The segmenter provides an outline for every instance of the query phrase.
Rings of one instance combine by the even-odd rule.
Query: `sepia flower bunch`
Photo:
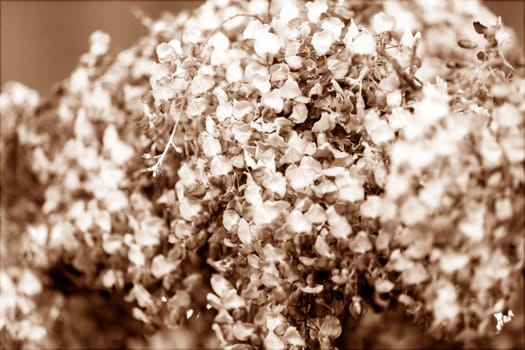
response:
[[[62,83],[48,101],[37,103],[38,97],[14,85],[2,94],[0,108],[18,121],[5,134],[17,147],[7,149],[22,155],[25,176],[8,180],[17,187],[33,184],[34,196],[9,196],[4,212],[20,232],[21,250],[43,282],[41,288],[54,288],[49,271],[58,271],[76,289],[115,293],[129,305],[129,317],[140,321],[145,335],[164,328],[194,330],[194,337],[181,347],[266,348],[358,348],[382,324],[373,320],[390,320],[395,310],[433,339],[472,347],[496,334],[491,315],[518,307],[523,289],[525,185],[525,82],[522,62],[508,54],[511,37],[498,19],[466,6],[415,1],[414,8],[400,2],[364,3],[336,1],[208,1],[191,14],[165,15],[155,21],[140,15],[150,33],[133,47],[118,54],[111,53],[109,36],[99,31],[92,35],[90,48],[68,80]],[[445,20],[453,23],[445,34],[450,51],[446,56],[434,41]],[[121,340],[129,346],[144,346],[139,340]],[[464,26],[465,19],[479,14],[480,18]],[[16,332],[6,328],[12,338],[21,339]],[[374,346],[385,346],[381,337]]]

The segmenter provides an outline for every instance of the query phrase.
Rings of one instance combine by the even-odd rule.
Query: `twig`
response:
[[[377,52],[381,55],[385,57],[392,65],[399,77],[413,89],[417,91],[421,90],[421,86],[416,84],[415,81],[416,78],[411,74],[406,73],[404,70],[398,62],[385,51],[383,47],[379,46],[377,48]]]
[[[229,17],[222,21],[220,25],[211,32],[208,35],[205,39],[202,45],[202,49],[204,49],[208,43],[211,37],[217,33],[222,27],[224,24],[233,19],[239,17],[249,17],[254,18],[258,20],[262,23],[264,23],[264,22],[261,17],[257,15],[245,13],[239,13]]]
[[[159,158],[158,159],[156,163],[152,166],[144,170],[145,171],[152,171],[153,173],[153,177],[155,177],[160,173],[160,169],[165,158],[169,150],[170,146],[173,147],[177,152],[179,148],[175,145],[174,141],[174,137],[176,133],[179,121],[179,114],[176,114],[175,122],[173,127],[168,141],[163,151],[160,156],[155,156]]]

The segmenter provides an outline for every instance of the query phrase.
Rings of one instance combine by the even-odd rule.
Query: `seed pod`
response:
[[[470,40],[466,39],[459,39],[457,43],[461,48],[468,49],[473,49],[477,47],[478,45],[474,42]]]
[[[362,299],[360,296],[353,296],[350,304],[348,308],[349,313],[357,320],[359,320],[363,317],[366,312],[366,308],[363,304]]]
[[[481,34],[483,34],[487,28],[488,27],[482,24],[478,21],[474,21],[476,22],[473,22],[474,30],[475,28],[476,33]]]
[[[477,58],[481,61],[487,61],[488,57],[488,55],[483,51],[479,51],[476,55]]]

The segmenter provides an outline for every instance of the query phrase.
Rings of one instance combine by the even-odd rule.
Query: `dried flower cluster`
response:
[[[0,329],[17,341],[36,345],[52,330],[45,315],[24,318],[29,311],[42,310],[30,297],[54,286],[48,272],[64,266],[71,272],[64,277],[77,288],[124,294],[132,316],[144,324],[145,332],[183,325],[200,330],[201,336],[179,346],[249,349],[360,347],[359,339],[346,336],[352,322],[370,324],[371,318],[401,307],[418,326],[436,339],[468,345],[496,333],[491,315],[519,305],[523,285],[525,208],[525,80],[517,57],[508,54],[510,38],[503,26],[480,7],[451,2],[442,4],[389,2],[366,4],[338,1],[209,1],[192,14],[167,15],[156,21],[142,17],[151,34],[132,48],[115,55],[110,52],[110,37],[100,31],[92,35],[90,49],[71,76],[43,103],[35,93],[15,83],[7,85],[0,99],[1,120],[10,120],[2,135],[3,152],[19,159],[20,173],[5,182],[14,189],[35,189],[30,197],[7,193],[2,208],[18,238],[2,242],[2,250],[20,247],[11,256],[25,254],[28,266],[15,287],[16,269],[2,271],[2,292],[11,302],[0,304]],[[8,156],[2,163],[3,171],[12,166]],[[442,34],[443,22],[453,23]],[[34,326],[38,333],[23,331]],[[446,53],[438,40],[445,40]]]

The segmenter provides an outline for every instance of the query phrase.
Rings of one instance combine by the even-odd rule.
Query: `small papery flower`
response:
[[[189,102],[186,109],[186,115],[191,118],[194,118],[202,116],[202,115],[207,108],[208,106],[207,100],[203,97],[198,97],[196,98],[192,98]]]
[[[501,146],[506,157],[510,163],[522,163],[525,159],[525,140],[522,130],[518,129],[512,129],[507,132],[505,137],[500,142]]]
[[[327,217],[328,225],[329,223],[330,234],[337,238],[346,239],[352,233],[352,229],[350,225],[347,220],[343,216],[339,215],[333,206],[330,206],[325,212]]]
[[[173,61],[177,58],[177,54],[175,48],[172,46],[166,43],[160,43],[156,48],[156,52],[158,59],[160,63],[164,63]]]
[[[277,312],[273,311],[270,311],[266,313],[265,318],[265,323],[266,327],[269,331],[273,331],[278,327],[286,323],[286,319],[284,316]]]
[[[332,75],[335,80],[344,80],[347,75],[349,67],[349,63],[341,60],[334,56],[332,56],[327,59],[326,64]]]
[[[354,54],[377,56],[376,45],[376,41],[370,33],[363,31],[358,34],[351,42],[349,46],[347,41],[345,41],[345,45],[350,52]]]
[[[401,105],[402,99],[402,94],[400,90],[394,90],[396,91],[389,92],[387,95],[387,105],[391,107],[397,107]]]
[[[240,64],[237,60],[234,60],[227,65],[226,74],[226,79],[229,83],[233,83],[242,81],[244,76],[244,73]]]
[[[442,271],[448,274],[451,274],[458,270],[463,269],[469,262],[470,258],[467,254],[463,254],[452,252],[442,254],[439,261],[441,271]]]
[[[374,286],[376,291],[379,293],[387,293],[391,292],[394,287],[394,284],[388,280],[382,279],[377,279]]]
[[[428,271],[426,269],[422,264],[418,262],[411,267],[403,271],[401,276],[404,283],[408,285],[416,285],[426,281],[429,277]]]
[[[145,262],[145,257],[141,250],[140,246],[136,244],[132,244],[129,248],[128,254],[128,258],[130,262],[137,266],[144,266],[146,261]]]
[[[240,297],[234,289],[230,289],[222,299],[223,303],[223,306],[227,309],[235,309],[242,308],[246,307],[246,302],[244,298]]]
[[[419,193],[419,198],[425,205],[431,209],[436,209],[440,206],[442,201],[445,188],[445,182],[440,179],[436,180],[431,180],[424,183],[422,188]]]
[[[43,289],[42,284],[39,278],[30,270],[24,269],[21,274],[19,279],[18,286],[18,291],[23,294],[30,296],[35,295],[41,293]]]
[[[269,70],[270,72],[270,81],[273,83],[278,83],[282,82],[286,80],[293,80],[291,77],[289,68],[286,64],[278,63],[272,65]]]
[[[400,250],[401,249],[394,249],[390,255],[390,260],[389,258],[388,266],[391,270],[399,272],[402,272],[407,270],[413,268],[415,263],[404,255]]]
[[[454,286],[451,282],[442,279],[439,283],[435,288],[437,295],[432,304],[432,308],[434,315],[434,324],[441,324],[445,321],[453,321],[457,320],[458,315],[460,311],[460,307],[457,302],[457,294],[456,290]]]
[[[353,202],[365,199],[364,198],[364,189],[362,183],[357,179],[349,175],[347,172],[336,177],[335,182],[338,189],[338,197],[342,200]]]
[[[427,215],[427,211],[424,205],[419,200],[417,197],[409,197],[402,205],[400,209],[401,220],[407,225],[414,225],[421,222],[425,219]]]
[[[179,211],[182,218],[188,221],[192,221],[200,212],[202,208],[201,204],[197,202],[191,201],[189,199],[185,198],[181,198],[179,202]]]
[[[277,173],[269,174],[263,181],[263,186],[274,193],[281,197],[283,197],[286,193],[286,178],[279,172],[275,172]]]
[[[495,206],[496,217],[501,221],[510,219],[512,217],[513,213],[513,208],[512,203],[509,198],[504,198],[496,201]]]
[[[243,123],[234,123],[232,128],[232,132],[236,141],[240,143],[242,145],[247,145],[253,131],[249,124]]]
[[[182,37],[182,42],[185,44],[197,44],[203,41],[204,40],[204,36],[200,29],[197,25],[189,25],[185,27]]]
[[[221,297],[225,296],[228,291],[233,289],[233,287],[231,283],[225,278],[222,275],[218,274],[213,274],[210,279],[210,283],[213,291],[217,296]]]
[[[360,212],[363,217],[375,218],[379,217],[379,215],[381,212],[382,206],[382,202],[381,197],[372,195],[368,195],[366,201],[361,204],[360,208]]]
[[[285,175],[292,188],[295,190],[299,190],[304,189],[312,185],[315,180],[320,174],[322,167],[320,163],[316,160],[309,156],[307,156],[302,159],[299,167],[293,164],[289,166],[286,170]]]
[[[286,223],[287,226],[292,232],[297,233],[303,233],[310,232],[312,227],[301,211],[295,209],[288,215]]]
[[[525,122],[525,119],[523,115],[515,105],[505,102],[500,106],[496,107],[493,112],[494,121],[495,120],[499,127],[508,128],[514,128]]]
[[[317,23],[319,21],[321,14],[325,13],[328,9],[326,2],[321,0],[319,0],[312,2],[308,2],[306,3],[307,13],[308,20],[313,23]]]
[[[38,225],[36,226],[30,225],[27,230],[28,235],[31,239],[32,241],[41,246],[43,246],[46,244],[48,236],[48,230],[46,226],[44,225]]]
[[[233,325],[232,332],[236,339],[240,340],[241,341],[247,341],[251,336],[255,334],[255,328],[254,324],[237,322]]]
[[[271,84],[267,75],[255,74],[252,80],[248,80],[252,85],[255,88],[262,94],[265,94],[269,92],[271,88]]]
[[[293,99],[298,97],[302,95],[302,92],[298,84],[295,80],[288,78],[281,88],[279,89],[280,93],[280,97],[283,99]]]
[[[293,121],[297,124],[303,123],[307,118],[308,116],[308,109],[306,105],[302,103],[296,103],[293,107],[292,113],[290,115],[289,119]]]
[[[177,39],[173,39],[168,42],[168,44],[174,49],[176,54],[178,55],[182,55],[183,53],[182,47],[180,41]]]
[[[210,76],[201,74],[198,74],[192,81],[190,85],[190,92],[192,96],[199,96],[205,93],[211,89],[215,86],[216,82],[214,78]]]
[[[264,340],[264,345],[265,349],[269,350],[273,350],[273,349],[277,350],[281,349],[285,349],[286,347],[283,341],[272,331],[270,331],[267,335]]]
[[[276,201],[266,201],[261,204],[254,206],[252,212],[253,220],[256,225],[265,225],[270,224],[280,216],[283,211],[287,210],[290,204],[288,202],[282,201],[274,202]]]
[[[377,35],[378,34],[379,34],[393,30],[396,24],[395,18],[392,16],[387,15],[383,12],[378,12],[380,13],[375,14],[372,19],[372,27]]]
[[[283,340],[286,344],[295,346],[300,347],[304,347],[305,343],[303,339],[298,331],[296,327],[290,326],[286,329],[284,336],[283,334],[282,338]]]
[[[227,209],[223,214],[223,220],[222,220],[224,228],[228,231],[230,231],[233,229],[234,225],[237,225],[240,219],[240,215],[235,211],[231,209]]]
[[[253,239],[253,235],[251,231],[250,227],[247,221],[241,218],[238,223],[237,236],[238,234],[239,239],[243,244],[247,244],[251,243]]]
[[[306,285],[308,286],[303,286],[299,289],[304,293],[309,294],[318,294],[322,292],[324,288],[324,286],[320,284],[317,284],[313,286]]]
[[[111,40],[111,37],[107,33],[100,31],[96,31],[91,34],[89,41],[90,41],[90,54],[94,56],[101,56],[107,54]]]
[[[418,120],[424,121],[425,125],[434,125],[442,118],[448,115],[450,111],[447,95],[442,93],[432,85],[426,85],[423,89],[424,96],[423,99],[414,103],[414,114]]]
[[[369,238],[367,233],[364,231],[359,231],[356,236],[351,239],[349,246],[352,252],[358,254],[363,254],[373,249],[373,246]]]
[[[285,2],[281,8],[279,15],[279,20],[283,22],[284,23],[288,23],[299,16],[299,8],[292,2]]]
[[[330,247],[323,236],[319,235],[318,235],[314,244],[314,248],[315,252],[321,256],[328,257],[326,258],[333,259],[335,256]]]
[[[323,30],[315,33],[312,37],[311,42],[315,50],[317,55],[320,56],[325,55],[330,49],[334,41],[333,33],[327,30]]]
[[[254,49],[257,54],[262,58],[264,58],[268,55],[274,56],[279,52],[281,47],[280,40],[276,35],[265,30],[257,30],[254,34]]]
[[[509,44],[511,41],[511,35],[507,32],[509,31],[505,30],[503,25],[501,25],[501,17],[499,17],[498,20],[500,25],[499,25],[497,31],[496,29],[495,38],[499,46],[501,47],[506,44]]]
[[[308,221],[313,224],[323,224],[327,219],[326,215],[322,206],[316,203],[311,205],[307,212],[304,214]]]
[[[224,33],[220,32],[216,32],[209,40],[209,42],[210,46],[216,49],[221,51],[225,51],[229,49],[230,45],[230,41],[227,36]]]
[[[344,38],[344,42],[347,49],[350,49],[351,46],[353,41],[359,34],[359,30],[354,20],[352,18],[351,21],[350,26],[348,26],[347,31]]]
[[[111,255],[115,253],[121,249],[123,243],[122,241],[122,237],[114,235],[108,235],[107,232],[104,236],[102,247],[105,253]]]
[[[103,140],[104,148],[110,155],[111,159],[114,163],[118,165],[122,165],[128,161],[134,154],[133,148],[129,146],[125,143],[121,141],[116,128],[114,124],[110,124],[105,130],[103,136]]]
[[[319,335],[320,337],[324,337],[332,339],[336,339],[337,338],[341,335],[342,331],[342,327],[340,322],[338,318],[332,315],[328,315],[330,316],[326,316],[322,322],[321,326],[319,330]]]
[[[255,205],[262,204],[263,200],[262,201],[261,188],[255,182],[250,174],[247,174],[246,187],[244,194],[245,200],[250,204]]]
[[[503,158],[503,152],[500,145],[493,136],[488,129],[482,128],[481,133],[480,151],[482,158],[483,166],[489,168],[496,167],[500,165]]]
[[[248,100],[234,100],[233,103],[233,117],[237,120],[243,120],[243,118],[253,112],[254,107],[252,102]]]
[[[462,233],[473,241],[480,241],[484,237],[485,233],[484,227],[485,217],[485,207],[481,205],[472,205],[467,212],[465,218],[460,221],[459,225],[459,229],[461,233]]]
[[[415,42],[421,38],[421,36],[420,32],[417,32],[416,35],[413,35],[411,30],[407,27],[404,32],[400,41],[400,45],[412,49],[415,44]]]
[[[211,136],[206,132],[204,132],[200,135],[202,135],[202,143],[203,151],[206,157],[211,158],[212,158],[222,153],[222,148],[220,142],[215,138]]]
[[[284,102],[280,95],[280,91],[277,89],[275,89],[263,95],[261,100],[262,104],[273,109],[275,113],[279,113],[283,110],[284,104]]]
[[[336,122],[338,114],[334,113],[330,113],[324,112],[321,115],[321,119],[314,124],[312,128],[312,131],[317,133],[330,131],[334,129],[336,125]]]
[[[311,97],[315,95],[320,96],[322,96],[323,92],[323,88],[321,84],[319,83],[315,83],[310,90],[308,94],[309,97]]]
[[[222,155],[213,158],[211,162],[211,175],[214,176],[224,176],[230,173],[233,169],[230,159]]]
[[[303,67],[303,59],[302,57],[298,55],[300,47],[300,43],[296,41],[292,41],[292,42],[287,43],[285,49],[285,58],[284,56],[287,66],[292,70],[297,70]]]
[[[257,31],[264,30],[268,30],[268,26],[263,25],[260,21],[256,19],[251,19],[248,23],[245,27],[245,28],[242,35],[244,40],[248,40],[253,39],[255,38],[255,34]]]
[[[177,265],[173,262],[166,260],[165,256],[162,255],[158,255],[153,258],[151,266],[151,273],[152,273],[154,277],[159,278],[159,279],[176,269]]]

